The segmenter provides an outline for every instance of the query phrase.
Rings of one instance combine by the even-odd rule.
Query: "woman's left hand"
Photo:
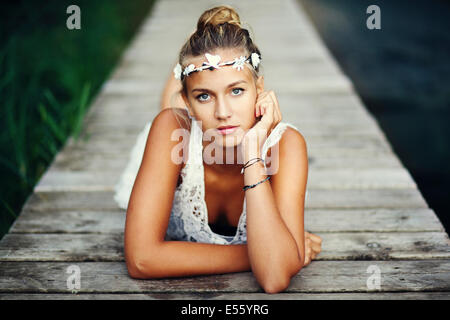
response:
[[[321,252],[322,238],[319,236],[306,231],[304,232],[305,238],[305,253],[304,266],[305,266],[309,265],[311,261],[315,259],[317,255]]]
[[[261,117],[251,129],[244,135],[244,148],[251,147],[256,145],[260,151],[265,141],[273,129],[282,119],[282,117],[277,98],[273,90],[266,92],[265,90],[258,95],[255,105],[255,117]],[[255,150],[246,150],[248,154],[254,154]],[[249,140],[253,140],[251,144],[249,144]],[[257,138],[256,144],[254,143]]]

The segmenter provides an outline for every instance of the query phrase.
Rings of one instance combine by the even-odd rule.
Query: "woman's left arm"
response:
[[[288,287],[292,276],[298,273],[303,266],[305,254],[304,231],[304,206],[308,169],[307,153],[305,140],[299,132],[287,128],[277,146],[272,147],[270,168],[277,168],[276,172],[271,175],[270,183],[262,183],[253,188],[246,190],[247,218],[247,243],[252,270],[256,278],[267,293],[274,293],[282,291]],[[260,161],[245,169],[244,181],[246,185],[253,184],[267,177],[264,173],[264,166]],[[261,155],[253,154],[250,158]],[[278,156],[273,155],[278,151]]]
[[[183,100],[181,95],[182,85],[181,80],[177,80],[174,76],[172,70],[171,70],[165,83],[160,99],[160,109],[162,110],[166,108],[186,108]]]

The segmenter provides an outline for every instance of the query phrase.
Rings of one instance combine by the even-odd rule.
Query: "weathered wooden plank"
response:
[[[273,89],[274,91],[279,93],[294,92],[306,94],[334,94],[343,92],[347,92],[352,89],[352,85],[345,77],[328,77],[316,76],[307,80],[295,79],[285,79],[281,77],[269,76],[265,76],[265,85]]]
[[[80,269],[80,287],[79,293],[218,293],[263,293],[252,273],[248,272],[176,278],[136,280],[128,276],[125,263],[120,262],[63,263],[51,262],[0,262],[0,293],[29,293],[33,292],[52,293],[67,293],[72,291],[67,288],[67,268],[72,265],[77,265]],[[314,261],[293,277],[286,293],[297,293],[368,292],[385,292],[450,291],[450,264],[449,260],[417,261]],[[370,290],[367,286],[367,279],[373,273],[367,273],[369,266],[377,266],[380,271],[380,290]]]
[[[75,293],[57,293],[53,294],[43,293],[24,293],[20,294],[12,293],[0,293],[0,300],[244,300],[318,300],[450,300],[450,292],[385,292],[359,293],[283,293],[274,294],[258,293],[250,293],[245,292],[241,293],[153,293],[141,294],[135,293],[125,294],[119,293],[115,294]]]
[[[363,152],[370,152],[370,150],[375,150],[380,152],[385,151],[391,151],[391,147],[387,142],[376,136],[364,136],[350,135],[348,136],[331,136],[327,137],[317,136],[309,136],[308,139],[305,139],[309,150],[326,148],[359,149]],[[92,138],[87,141],[81,140],[75,142],[69,141],[65,148],[73,148],[77,150],[84,150],[94,152],[107,152],[111,150],[118,152],[125,152],[131,150],[135,142],[135,137],[125,138],[128,140],[122,141],[116,141],[108,136],[96,137]],[[145,124],[144,120],[141,124],[141,129],[139,132],[144,128]],[[101,125],[95,125],[98,127]]]
[[[340,169],[336,168],[330,169],[321,169],[315,170],[312,167],[308,174],[308,188],[315,189],[358,189],[406,188],[416,189],[417,188],[416,184],[406,169],[378,169],[374,168],[368,169]]]
[[[88,210],[70,211],[32,211],[26,210],[22,211],[19,217],[10,228],[9,233],[107,233],[118,234],[124,231],[126,212],[124,209],[115,209],[117,210],[97,211]]]
[[[320,260],[380,260],[403,259],[437,259],[450,258],[450,242],[445,232],[404,232],[400,233],[317,233],[323,238],[322,251],[316,259]],[[123,261],[123,234],[7,234],[0,243],[0,261]]]
[[[79,152],[73,154],[63,153],[59,153],[52,164],[52,169],[58,171],[83,171],[87,172],[98,171],[109,171],[122,172],[128,163],[129,155],[122,153],[112,157],[108,157],[101,154],[90,154],[88,158],[86,153]],[[369,169],[373,168],[384,169],[404,168],[400,161],[395,157],[389,155],[368,157],[352,157],[344,155],[340,157],[315,157],[309,156],[309,166],[310,170],[327,169]]]
[[[440,258],[450,257],[450,242],[445,232],[390,233],[356,233],[317,233],[323,238],[322,251],[317,259],[326,260],[380,260],[403,259],[417,259]]]
[[[62,171],[50,170],[45,173],[34,188],[34,192],[54,192],[67,191],[65,192],[74,191],[74,192],[81,191],[114,191],[114,187],[120,177],[121,171],[90,171],[92,172],[84,171],[80,171],[76,172],[72,171]]]
[[[23,210],[44,211],[69,210],[113,210],[118,208],[118,207],[114,200],[114,196],[113,192],[107,191],[97,191],[95,192],[65,192],[33,193],[27,200],[24,206]]]
[[[354,189],[358,188],[363,189],[405,188],[416,189],[417,187],[414,181],[410,175],[406,170],[401,168],[393,169],[335,169],[324,169],[316,170],[312,169],[309,171],[308,188],[313,189]],[[68,191],[114,191],[114,187],[121,175],[121,171],[67,171],[49,170],[42,176],[40,180],[34,188],[35,192]]]
[[[101,114],[109,113],[117,116],[121,116],[133,114],[135,112],[147,112],[152,111],[158,104],[159,106],[160,96],[148,94],[134,95],[108,94],[103,92],[96,97],[91,106],[89,111]]]
[[[444,228],[433,211],[429,209],[367,209],[345,210],[335,210],[307,209],[305,212],[305,228],[311,232],[315,233],[332,232],[410,232],[433,231],[443,232]]]
[[[341,147],[335,146],[336,147],[331,146],[327,148],[318,147],[310,144],[308,147],[308,156],[313,159],[324,158],[356,158],[367,159],[373,157],[396,157],[392,150],[388,149],[376,149],[364,148],[366,149],[358,148]]]
[[[404,168],[402,164],[397,157],[387,154],[382,155],[378,154],[371,157],[353,156],[347,156],[343,153],[341,156],[333,157],[309,155],[308,160],[309,167],[311,170],[328,169],[356,169],[387,168]]]
[[[82,152],[69,154],[71,153],[60,152],[54,159],[53,163],[51,165],[53,170],[66,171],[84,171],[88,172],[102,170],[121,172],[123,171],[127,164],[129,159],[129,154],[123,153],[117,155],[113,157],[108,157],[99,153],[87,155]],[[390,165],[389,161],[387,161],[386,166]],[[324,160],[322,163],[325,164]]]
[[[305,205],[307,209],[312,208],[321,209],[358,209],[381,208],[429,208],[419,191],[412,189],[380,189],[332,190],[308,189],[308,194]],[[41,211],[48,210],[52,211],[59,210],[79,210],[83,209],[100,210],[108,210],[118,208],[113,198],[114,194],[110,191],[105,191],[85,192],[82,191],[78,192],[46,192],[32,193],[23,208],[27,210]]]
[[[6,234],[0,243],[0,261],[75,261],[124,261],[123,250],[123,236],[120,232],[113,234]]]
[[[336,65],[335,65],[328,60],[322,61],[309,60],[304,62],[300,62],[293,64],[289,65],[283,61],[283,62],[278,61],[268,65],[264,67],[264,74],[270,75],[270,77],[279,77],[277,78],[286,77],[293,78],[302,80],[305,79],[305,80],[312,77],[319,77],[328,76],[333,77],[340,76],[340,73]]]
[[[158,81],[145,79],[139,79],[131,78],[127,79],[117,78],[111,78],[103,84],[102,89],[103,92],[113,94],[133,95],[138,94],[145,94],[160,95],[163,89],[164,83],[161,79]]]
[[[443,232],[444,230],[440,222],[432,210],[428,209],[402,209],[336,210],[306,209],[305,214],[305,228],[313,233],[332,232],[413,232],[432,231]],[[24,210],[10,229],[8,233],[121,233],[124,229],[126,214],[124,209],[102,211],[83,210],[73,211],[36,211]]]
[[[326,168],[345,169],[398,168],[404,169],[402,164],[396,156],[390,151],[381,152],[371,151],[364,152],[364,150],[356,149],[313,149],[308,149],[309,169],[322,169]],[[131,150],[127,152],[118,152],[112,149],[105,153],[101,152],[90,152],[77,149],[73,147],[67,146],[65,152],[61,152],[56,155],[52,164],[52,169],[62,171],[66,170],[73,171],[89,171],[105,170],[103,171],[116,170],[122,172],[128,162]],[[134,147],[135,139],[131,145]]]
[[[358,149],[367,153],[375,151],[382,152],[387,152],[391,151],[390,145],[385,141],[378,137],[372,135],[362,136],[350,135],[348,136],[310,136],[305,139],[309,150],[337,148],[342,149]],[[136,141],[137,135],[135,136],[122,137],[124,138],[115,140],[112,136],[91,137],[88,141],[80,140],[74,143],[68,143],[67,148],[73,147],[82,150],[86,150],[96,152],[102,152],[110,150],[118,151],[131,150]]]
[[[343,136],[339,136],[329,139],[322,136],[317,136],[313,142],[309,136],[306,140],[308,147],[308,156],[325,158],[346,157],[360,157],[368,159],[374,157],[396,157],[389,144],[379,139],[372,139],[372,143],[364,146],[364,140],[354,136],[347,137]],[[108,147],[104,146],[97,140],[97,142],[81,139],[77,141],[71,138],[68,141],[61,152],[69,154],[60,156],[61,157],[77,156],[77,153],[88,154],[94,156],[99,156],[103,154],[106,157],[119,157],[130,152],[136,141],[137,135],[143,130],[144,125],[139,128],[129,128],[128,134],[130,137],[129,143],[117,143],[113,144]],[[107,134],[104,142],[110,139],[115,140]],[[96,148],[90,145],[95,145],[99,147]],[[95,132],[89,134],[94,135]]]
[[[428,208],[427,204],[418,190],[410,189],[370,189],[366,190],[362,189],[342,190],[331,190],[309,189],[307,199],[305,204],[306,208],[336,208],[345,209],[368,208]]]

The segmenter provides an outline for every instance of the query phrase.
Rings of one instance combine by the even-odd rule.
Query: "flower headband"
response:
[[[178,62],[173,70],[175,78],[179,80],[193,72],[200,71],[207,69],[211,70],[216,69],[220,69],[220,67],[226,65],[230,65],[239,71],[244,68],[244,63],[248,62],[256,69],[262,59],[258,53],[254,52],[249,57],[241,56],[231,61],[220,63],[221,57],[218,55],[213,55],[206,53],[205,55],[208,61],[207,62],[203,62],[202,66],[196,68],[194,64],[190,64],[182,71],[182,66]]]

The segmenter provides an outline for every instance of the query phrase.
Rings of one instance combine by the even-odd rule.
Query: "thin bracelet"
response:
[[[263,180],[258,182],[258,183],[251,185],[244,186],[243,189],[245,192],[248,189],[253,188],[259,184],[264,182],[270,179],[272,177],[270,176],[269,176]]]
[[[245,163],[241,170],[241,174],[243,174],[245,169],[250,166],[259,161],[262,161],[264,164],[264,160],[261,158],[253,158],[251,159]],[[253,160],[257,160],[252,163],[250,164],[247,164]]]

